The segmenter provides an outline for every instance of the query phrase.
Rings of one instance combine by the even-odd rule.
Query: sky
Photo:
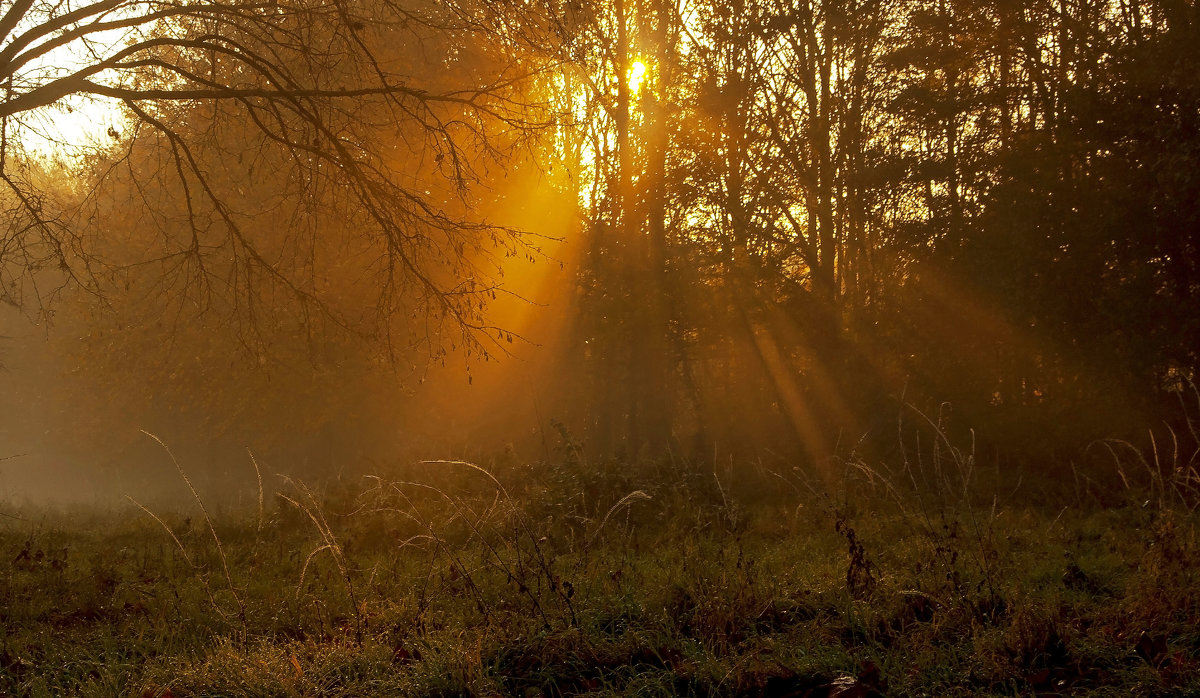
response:
[[[111,100],[85,97],[76,95],[64,98],[55,105],[24,115],[18,136],[27,150],[45,157],[61,154],[68,154],[73,150],[109,140],[109,128],[119,133],[124,129],[124,118],[117,103]]]
[[[68,95],[48,107],[21,114],[16,134],[27,150],[44,156],[65,155],[73,149],[106,140],[110,128],[120,131],[124,121],[119,102],[113,99],[79,95]],[[55,79],[68,75],[89,64],[122,44],[132,29],[92,32],[56,48],[20,67],[13,77],[16,84],[43,85]],[[31,45],[32,50],[44,42],[62,37],[62,32],[49,34]],[[29,24],[23,27],[19,24],[9,38],[19,37]],[[31,13],[28,17],[42,17]]]

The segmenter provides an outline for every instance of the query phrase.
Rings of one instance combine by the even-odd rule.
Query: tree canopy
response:
[[[482,358],[508,349],[512,331],[487,311],[514,260],[538,255],[536,237],[488,218],[509,174],[557,191],[576,210],[580,229],[563,228],[573,249],[569,292],[549,300],[567,327],[557,358],[553,410],[598,451],[640,453],[782,450],[821,460],[847,435],[885,433],[899,403],[909,403],[991,432],[995,439],[1075,445],[1171,418],[1181,434],[1195,425],[1176,408],[1200,364],[1197,194],[1200,8],[1189,0],[1104,1],[688,0],[600,0],[426,3],[418,0],[306,0],[260,3],[102,1],[78,4],[23,0],[7,5],[0,20],[0,77],[4,82],[0,162],[5,211],[0,267],[5,297],[14,303],[44,283],[63,282],[144,325],[151,306],[214,312],[249,358],[308,343],[357,362],[428,363],[460,349]],[[61,107],[74,94],[118,105],[127,126],[62,172],[24,146],[38,112]]]
[[[8,299],[15,302],[40,271],[55,266],[80,286],[101,294],[102,277],[127,264],[156,262],[188,288],[241,290],[244,310],[250,313],[260,279],[312,313],[324,313],[345,326],[357,322],[325,299],[310,246],[316,219],[337,210],[352,219],[360,238],[369,241],[362,267],[375,284],[375,315],[364,328],[387,338],[394,317],[422,312],[460,333],[460,342],[474,343],[490,329],[481,311],[486,298],[495,293],[497,264],[480,264],[482,258],[523,246],[520,236],[469,216],[469,191],[484,169],[541,127],[536,109],[518,95],[529,68],[494,59],[485,37],[459,18],[467,8],[382,1],[217,2],[104,0],[87,3],[20,1],[8,5],[0,19],[0,80],[4,81],[0,171],[9,208],[0,269]],[[92,159],[92,187],[122,168],[147,209],[181,203],[184,221],[163,238],[155,259],[124,259],[109,239],[88,240],[86,224],[44,190],[22,146],[39,110],[68,108],[71,96],[102,100],[125,115],[129,132],[109,131],[114,143]],[[264,202],[294,225],[285,233],[269,234],[255,227]]]

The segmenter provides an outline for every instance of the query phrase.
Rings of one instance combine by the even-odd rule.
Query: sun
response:
[[[637,95],[645,80],[648,69],[647,65],[640,60],[636,60],[631,63],[628,73],[628,86],[631,94]]]
[[[13,117],[10,122],[11,133],[27,152],[49,158],[78,155],[99,145],[110,145],[127,127],[126,113],[117,99],[69,91],[45,106],[29,110]],[[109,55],[117,51],[136,34],[136,30],[111,29],[94,31],[88,30],[83,39],[59,42],[58,38],[47,41],[36,49],[37,54],[19,69],[19,74],[10,76],[10,82],[49,85],[69,82],[71,76],[99,64]],[[21,25],[17,28],[33,32],[33,28]],[[59,38],[69,39],[71,34],[70,30]],[[98,78],[102,83],[105,75],[102,71]]]

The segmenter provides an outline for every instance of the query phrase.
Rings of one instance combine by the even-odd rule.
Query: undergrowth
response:
[[[385,695],[536,695],[857,696],[1092,694],[1186,695],[1200,693],[1200,576],[1197,565],[1197,514],[1190,481],[1124,447],[1107,449],[1127,483],[1116,504],[1101,506],[1069,489],[1056,502],[1030,504],[1016,483],[983,472],[970,446],[954,446],[934,418],[921,424],[926,440],[889,465],[851,453],[815,472],[757,464],[703,468],[687,463],[588,463],[569,442],[553,458],[536,464],[428,462],[378,477],[317,487],[289,481],[245,511],[221,509],[187,484],[193,506],[163,511],[135,504],[108,512],[47,513],[8,506],[0,523],[0,696]],[[1150,477],[1140,486],[1127,473],[1149,464]]]

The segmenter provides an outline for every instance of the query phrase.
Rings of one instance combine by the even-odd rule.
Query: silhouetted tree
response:
[[[127,150],[152,142],[168,157],[154,177],[176,177],[192,233],[161,252],[198,286],[227,283],[244,291],[254,279],[266,279],[315,314],[331,312],[303,264],[289,266],[287,253],[259,240],[243,216],[257,214],[252,196],[241,198],[246,209],[235,208],[223,173],[240,168],[284,167],[291,174],[276,203],[298,211],[335,193],[351,210],[356,233],[375,242],[363,269],[375,281],[374,309],[383,328],[397,317],[408,327],[416,315],[431,326],[431,337],[450,331],[449,340],[478,347],[492,335],[482,309],[499,284],[496,264],[481,260],[523,245],[520,236],[472,218],[452,197],[465,195],[487,165],[542,125],[518,86],[530,69],[505,60],[486,65],[473,58],[487,49],[451,9],[413,2],[317,0],[248,3],[106,0],[70,5],[17,0],[0,15],[0,79],[5,91],[0,107],[0,174],[11,200],[8,232],[0,252],[5,294],[18,302],[21,287],[48,266],[57,267],[72,281],[97,293],[109,262],[88,246],[69,210],[58,210],[28,175],[22,133],[39,110],[58,108],[72,95],[118,104],[129,121],[128,134],[110,133]],[[422,41],[437,46],[471,41],[461,50],[421,52]],[[222,135],[227,128],[238,132],[234,150],[223,150]],[[437,75],[425,84],[413,84],[413,74]],[[302,255],[305,235],[290,241]],[[418,49],[404,52],[402,38]]]

